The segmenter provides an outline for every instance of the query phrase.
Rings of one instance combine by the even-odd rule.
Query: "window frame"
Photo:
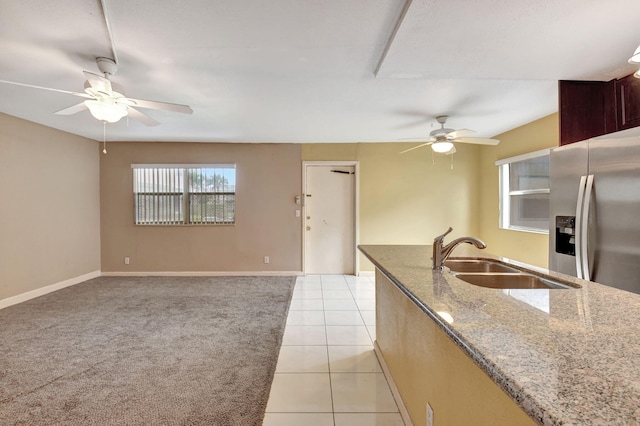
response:
[[[131,164],[133,184],[133,217],[134,225],[139,226],[231,226],[236,225],[236,196],[237,192],[236,183],[236,176],[237,165],[228,163],[230,164]],[[147,222],[141,222],[139,217],[138,198],[139,194],[153,195],[178,196],[182,197],[181,213],[182,218],[171,220],[159,220]],[[182,173],[182,191],[151,191],[139,192],[136,179],[136,170],[143,169],[163,169],[167,170],[171,169],[178,170]],[[212,221],[193,221],[193,209],[192,197],[194,196],[233,197],[232,206],[232,220],[214,220]],[[193,172],[198,172],[202,170],[217,170],[233,170],[233,181],[232,190],[223,187],[221,191],[216,190],[212,191],[194,190],[191,186],[190,178]]]
[[[499,169],[499,228],[501,229],[525,232],[541,234],[549,234],[548,227],[545,229],[534,227],[515,225],[511,224],[511,197],[514,196],[550,194],[550,188],[542,188],[526,190],[511,190],[510,174],[510,165],[516,163],[534,159],[546,156],[549,157],[551,148],[543,149],[520,155],[499,160],[494,163]]]

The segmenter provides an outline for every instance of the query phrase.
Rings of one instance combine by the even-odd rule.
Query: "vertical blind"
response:
[[[235,165],[132,165],[133,173],[135,224],[146,225],[220,224],[235,224]]]

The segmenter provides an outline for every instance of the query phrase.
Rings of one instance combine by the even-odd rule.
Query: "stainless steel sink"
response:
[[[519,273],[520,271],[497,261],[486,259],[452,259],[450,258],[444,262],[444,266],[448,267],[453,272],[467,273],[467,272],[490,273]]]
[[[448,258],[443,265],[450,269],[452,274],[459,279],[471,284],[487,288],[502,289],[568,289],[574,287],[580,287],[573,284],[564,283],[556,280],[531,273],[525,269],[521,269],[504,263],[498,260],[481,258]]]
[[[487,288],[504,289],[568,289],[572,287],[562,283],[537,276],[524,273],[459,273],[454,275],[458,278],[471,284]]]

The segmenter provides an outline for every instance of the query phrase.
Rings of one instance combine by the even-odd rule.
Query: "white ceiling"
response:
[[[640,42],[640,2],[636,0],[372,0],[193,0],[180,2],[168,0],[105,0],[120,69],[112,79],[125,87],[130,97],[188,104],[195,110],[193,115],[143,110],[163,124],[153,128],[125,119],[107,126],[107,140],[231,142],[339,142],[394,141],[428,134],[437,114],[451,115],[446,127],[475,129],[480,137],[490,137],[557,111],[557,79],[611,80],[636,71],[626,62]],[[113,57],[100,0],[0,0],[0,79],[72,91],[82,91],[84,80],[82,70],[97,72],[95,57]],[[101,141],[103,126],[85,111],[71,117],[52,114],[80,101],[71,95],[0,83],[0,112]]]

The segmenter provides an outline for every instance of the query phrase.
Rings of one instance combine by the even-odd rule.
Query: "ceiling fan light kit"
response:
[[[454,146],[453,143],[447,141],[443,141],[441,142],[440,141],[433,143],[431,146],[432,150],[437,153],[446,153],[452,150]]]
[[[639,65],[640,63],[640,46],[637,47],[635,51],[631,58],[627,61],[631,64],[634,64]],[[635,78],[640,78],[640,69],[634,73]]]
[[[127,106],[116,103],[113,99],[107,98],[100,98],[96,100],[88,100],[84,101],[92,116],[101,121],[111,123],[115,123],[128,114]]]

